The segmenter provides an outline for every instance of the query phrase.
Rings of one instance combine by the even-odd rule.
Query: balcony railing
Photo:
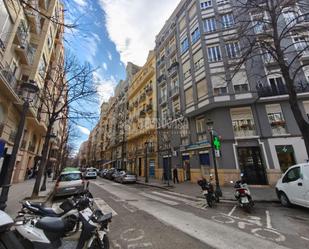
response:
[[[151,95],[153,91],[153,90],[152,86],[148,86],[146,89],[146,93],[147,95]]]
[[[157,62],[157,66],[160,67],[164,65],[165,63],[165,56],[162,56]]]
[[[287,90],[285,86],[273,88],[269,86],[258,86],[257,88],[257,92],[260,98],[261,97],[266,97],[282,95],[287,94]]]
[[[177,72],[179,65],[180,64],[176,61],[172,63],[168,69],[169,74],[171,75],[176,69]]]
[[[161,74],[157,79],[158,84],[162,83],[163,82],[166,80],[166,76],[163,74]]]
[[[0,73],[1,75],[5,80],[8,84],[9,85],[10,85],[12,89],[16,91],[17,83],[17,81],[13,73],[9,67],[1,69],[0,68]]]
[[[272,134],[275,135],[280,135],[287,134],[286,129],[286,122],[284,120],[280,120],[278,121],[274,121],[270,123],[272,131]]]
[[[139,102],[143,102],[146,98],[146,94],[144,93],[140,95]]]
[[[252,125],[244,125],[240,126],[238,129],[238,126],[236,130],[234,127],[234,133],[235,137],[243,137],[254,136],[256,135],[256,131],[254,126]]]

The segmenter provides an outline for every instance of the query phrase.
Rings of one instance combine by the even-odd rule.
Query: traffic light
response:
[[[212,143],[213,141],[213,145],[215,149],[216,150],[220,150],[221,146],[221,141],[220,140],[221,138],[219,136],[215,135],[214,134],[213,139]]]

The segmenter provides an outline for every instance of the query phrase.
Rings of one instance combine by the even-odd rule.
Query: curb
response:
[[[173,185],[169,187],[167,186],[159,186],[155,184],[141,182],[139,181],[138,181],[135,183],[146,186],[153,187],[169,191],[173,191],[171,190],[175,187]],[[280,201],[278,200],[254,200],[255,203],[280,203]],[[238,202],[233,198],[227,198],[221,197],[220,200],[228,202]],[[195,196],[197,197],[195,198],[204,199],[204,197],[199,196]]]
[[[52,188],[47,194],[43,196],[39,196],[36,198],[27,197],[22,200],[27,200],[31,201],[38,202],[45,204],[49,204],[53,203],[51,202],[53,198],[54,194],[54,188]]]

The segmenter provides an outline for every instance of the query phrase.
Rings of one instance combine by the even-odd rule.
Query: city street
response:
[[[94,196],[96,204],[105,212],[113,211],[114,216],[110,228],[109,236],[112,248],[118,249],[133,248],[152,248],[156,249],[163,248],[253,248],[309,248],[309,215],[308,210],[299,207],[289,208],[284,208],[277,204],[257,203],[252,213],[248,214],[236,207],[235,202],[221,202],[213,209],[207,208],[203,199],[173,192],[136,184],[128,185],[123,185],[103,179],[91,180],[90,189]]]

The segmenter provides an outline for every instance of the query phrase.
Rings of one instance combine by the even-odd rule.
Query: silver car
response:
[[[135,183],[137,180],[136,174],[131,172],[120,171],[117,175],[116,175],[114,180],[121,183]]]
[[[84,192],[86,188],[84,180],[82,178],[82,173],[79,171],[68,171],[66,172],[62,172],[59,177],[56,183],[55,190],[55,196],[66,196],[71,195],[80,194]]]

